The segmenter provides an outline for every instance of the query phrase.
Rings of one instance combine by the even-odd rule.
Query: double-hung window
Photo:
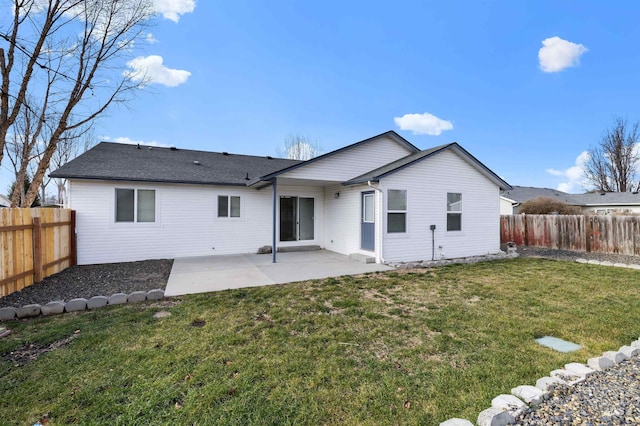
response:
[[[407,228],[407,190],[388,190],[387,197],[387,233],[405,233]]]
[[[240,197],[236,196],[220,195],[218,198],[218,218],[225,218],[229,217],[233,218],[236,217],[240,217]]]
[[[447,193],[447,231],[462,231],[462,193]]]
[[[155,213],[156,209],[155,194],[155,190],[141,189],[116,188],[115,213],[115,222],[155,222]]]

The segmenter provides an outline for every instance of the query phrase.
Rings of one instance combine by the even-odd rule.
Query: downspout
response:
[[[277,178],[273,178],[272,184],[273,190],[273,208],[272,212],[273,216],[272,231],[272,263],[277,263],[277,257],[276,236],[277,214]]]
[[[376,263],[383,264],[385,263],[383,257],[383,244],[384,240],[383,231],[383,217],[382,210],[384,201],[383,197],[384,191],[379,188],[372,186],[371,181],[367,181],[367,185],[372,189],[380,193],[380,207],[379,205],[380,213],[380,220],[376,224],[379,237],[377,240],[378,242],[378,248],[376,251]]]

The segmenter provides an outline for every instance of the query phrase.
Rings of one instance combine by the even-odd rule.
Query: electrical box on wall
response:
[[[436,229],[436,225],[430,225],[430,230],[433,231]]]

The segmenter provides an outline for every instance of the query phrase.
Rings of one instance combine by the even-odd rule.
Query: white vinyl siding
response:
[[[329,156],[281,175],[284,178],[308,179],[341,182],[348,180],[412,153],[407,147],[399,144],[387,137],[382,137],[349,149]]]
[[[409,195],[407,199],[407,234],[384,234],[383,257],[386,262],[423,260],[432,258],[430,225],[437,225],[434,233],[435,259],[464,257],[498,252],[500,248],[499,218],[500,214],[499,187],[453,151],[445,151],[388,176],[380,181],[380,187],[386,189],[406,188]],[[464,204],[464,210],[462,220],[462,231],[454,232],[447,232],[447,193],[461,193]]]
[[[155,190],[156,206],[156,222],[143,227],[135,223],[115,223],[115,188],[133,188],[134,184],[94,181],[72,180],[70,184],[71,206],[77,213],[78,264],[86,264],[118,262],[191,256],[255,253],[259,247],[272,244],[272,191],[270,186],[259,191],[252,188],[239,188],[231,190],[227,187],[174,184],[136,184],[135,189]],[[306,197],[310,196],[316,198],[315,239],[303,242],[299,241],[290,245],[313,244],[323,246],[323,190],[318,187],[299,187],[291,188],[279,186],[277,192]],[[242,198],[241,218],[217,218],[217,201],[219,195]]]
[[[324,188],[324,205],[326,218],[324,240],[326,249],[347,255],[354,253],[359,253],[371,255],[370,251],[360,249],[361,237],[361,227],[362,191],[372,191],[368,186],[362,185],[346,187],[339,185]],[[379,215],[379,209],[375,208],[375,220],[377,224],[381,219]],[[375,192],[375,206],[379,205],[378,193]],[[376,244],[380,237],[376,227]],[[337,199],[335,193],[340,193]]]

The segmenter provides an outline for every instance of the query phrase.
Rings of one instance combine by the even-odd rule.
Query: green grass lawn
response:
[[[116,306],[95,311],[4,323],[14,333],[0,341],[0,417],[2,424],[32,425],[43,413],[50,413],[50,425],[225,424],[233,425],[340,424],[432,425],[451,417],[465,417],[473,421],[495,396],[521,384],[528,384],[569,362],[580,362],[633,341],[640,335],[640,273],[634,270],[537,259],[517,259],[415,271],[380,273],[191,296],[154,303]],[[582,344],[583,350],[563,355],[538,345],[532,339],[548,334]],[[69,343],[29,361],[7,360],[7,354],[29,346],[44,347],[72,336]],[[153,314],[163,309],[172,313],[168,318],[153,319]]]

